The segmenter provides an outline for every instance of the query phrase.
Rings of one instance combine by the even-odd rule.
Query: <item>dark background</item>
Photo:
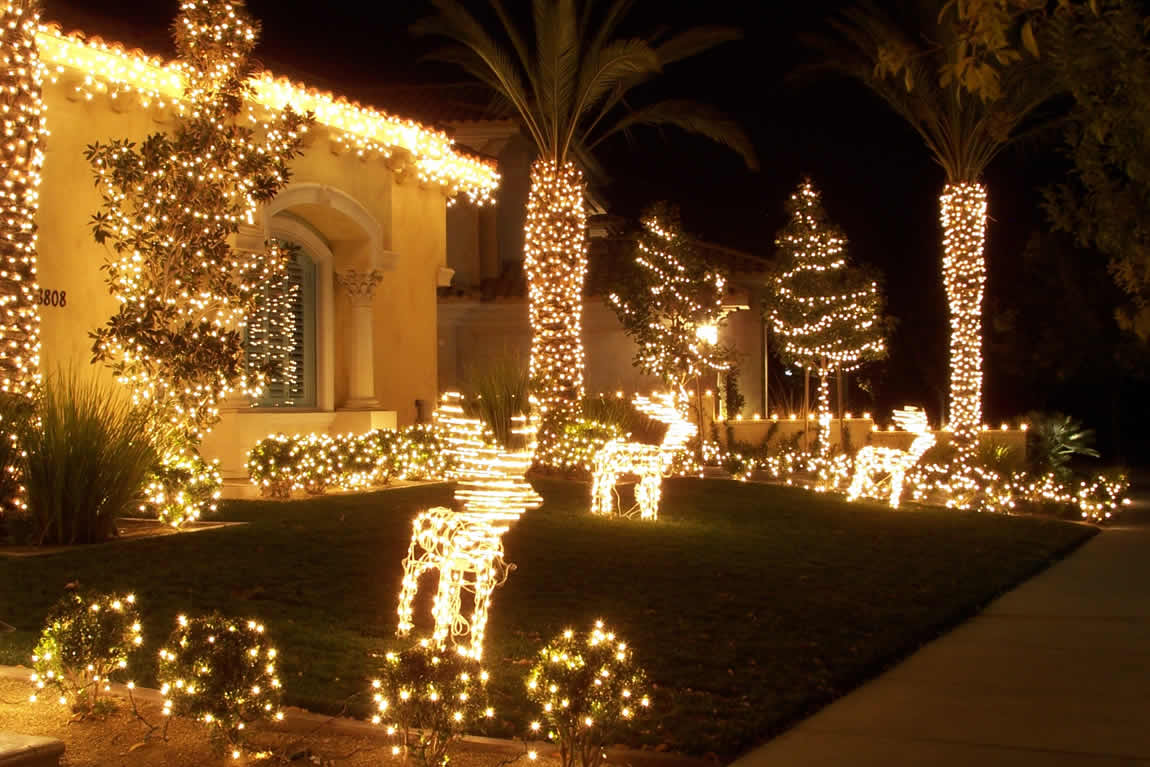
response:
[[[841,79],[793,76],[811,58],[800,37],[819,31],[844,4],[831,0],[779,3],[715,0],[677,4],[647,0],[635,4],[626,32],[643,33],[664,25],[676,30],[691,24],[732,24],[745,30],[745,39],[671,67],[660,83],[638,93],[639,101],[670,95],[707,101],[740,119],[760,154],[761,171],[750,173],[735,154],[675,131],[642,130],[604,145],[600,158],[613,177],[602,193],[613,213],[634,217],[647,203],[664,198],[680,204],[687,229],[707,240],[769,258],[775,232],[784,222],[784,202],[804,173],[823,191],[827,211],[849,237],[851,258],[877,267],[885,276],[889,312],[897,321],[889,360],[873,369],[875,401],[856,401],[881,413],[904,403],[923,404],[935,418],[946,395],[947,338],[937,206],[943,176],[911,129],[861,86]],[[1102,256],[1073,248],[1064,236],[1051,236],[1040,208],[1041,187],[1066,172],[1056,131],[1042,140],[1006,151],[989,170],[988,292],[986,306],[985,413],[992,424],[1034,409],[1064,409],[1098,430],[1100,446],[1110,460],[1146,461],[1150,410],[1142,398],[1147,370],[1145,350],[1122,335],[1111,320],[1114,303],[1122,299],[1109,280]],[[426,2],[249,0],[248,8],[264,27],[257,55],[272,70],[386,109],[378,97],[380,84],[415,85],[462,81],[458,71],[419,60],[436,43],[410,37],[408,25],[431,9]],[[45,0],[47,19],[170,57],[173,51],[166,28],[179,7],[175,0]],[[527,20],[526,2],[505,0]],[[466,2],[478,12],[486,2]]]

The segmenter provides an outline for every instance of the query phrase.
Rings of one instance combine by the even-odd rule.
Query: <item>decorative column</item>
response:
[[[374,354],[372,302],[377,285],[383,280],[383,274],[380,270],[362,271],[348,269],[335,272],[336,282],[348,296],[351,306],[353,335],[349,363],[350,370],[348,398],[344,405],[348,408],[368,409],[377,408],[379,404],[375,397],[374,374]]]

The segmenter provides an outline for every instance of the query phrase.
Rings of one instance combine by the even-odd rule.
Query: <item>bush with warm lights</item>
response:
[[[455,650],[440,650],[425,640],[399,653],[388,653],[380,679],[373,682],[375,712],[372,723],[382,724],[397,741],[392,752],[414,761],[420,767],[440,767],[448,762],[447,751],[453,742],[478,723],[494,717],[494,710],[488,706],[486,688],[488,676],[476,659]]]
[[[262,495],[274,498],[289,498],[294,486],[299,456],[298,437],[276,434],[260,440],[249,452],[246,467],[249,477],[259,488]]]
[[[157,678],[164,696],[163,714],[187,717],[208,724],[212,743],[221,749],[226,746],[234,750],[241,744],[243,731],[247,725],[259,720],[282,719],[280,708],[281,685],[276,673],[277,652],[269,643],[262,625],[254,621],[242,621],[214,614],[190,619],[179,615],[176,628],[161,651]]]
[[[152,471],[144,491],[145,497],[139,510],[175,527],[200,519],[205,514],[215,512],[222,493],[222,478],[217,461],[207,462],[194,449],[183,453],[174,452],[162,457],[157,467]]]
[[[630,646],[605,628],[600,620],[590,632],[581,634],[568,629],[543,648],[527,679],[527,696],[542,709],[542,721],[531,724],[534,732],[545,732],[549,739],[559,742],[562,767],[598,767],[604,758],[604,747],[611,744],[649,708],[645,673],[635,664]]]
[[[67,595],[54,606],[34,651],[32,680],[38,691],[51,688],[59,693],[59,700],[78,714],[100,713],[112,707],[106,697],[112,677],[122,673],[127,669],[130,652],[142,643],[141,627],[133,595],[106,594],[86,592],[74,592]],[[34,702],[39,692],[31,697]]]

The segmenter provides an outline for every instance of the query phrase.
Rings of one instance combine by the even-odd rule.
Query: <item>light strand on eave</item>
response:
[[[378,155],[386,159],[398,151],[410,153],[419,182],[442,186],[448,196],[462,195],[480,206],[491,201],[501,179],[493,163],[467,156],[456,149],[451,138],[420,123],[346,101],[341,98],[264,72],[252,81],[258,106],[277,111],[290,104],[298,112],[314,112],[317,122],[334,130],[334,139],[362,157]],[[49,78],[55,80],[67,68],[84,73],[84,79],[76,88],[88,99],[101,92],[114,99],[123,95],[138,94],[144,106],[178,107],[184,93],[184,80],[178,65],[94,39],[88,41],[76,35],[64,35],[53,25],[41,25],[35,37]]]

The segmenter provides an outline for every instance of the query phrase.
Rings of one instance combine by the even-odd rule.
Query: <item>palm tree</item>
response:
[[[554,426],[575,416],[584,393],[581,329],[582,299],[586,268],[586,247],[583,169],[596,169],[591,153],[604,139],[641,125],[669,125],[708,137],[737,151],[750,167],[756,167],[755,154],[744,132],[731,120],[708,106],[682,100],[670,100],[632,109],[627,95],[660,74],[667,65],[739,37],[738,31],[721,27],[698,27],[673,35],[657,34],[644,37],[615,37],[619,25],[629,10],[633,0],[616,0],[600,14],[594,0],[532,0],[534,39],[526,37],[498,0],[488,0],[499,23],[500,40],[456,0],[432,0],[438,13],[415,24],[415,34],[441,36],[452,41],[433,57],[461,66],[511,105],[539,153],[532,167],[525,236],[525,262],[532,333],[530,374],[543,418],[539,450],[545,456],[554,442]]]
[[[954,9],[940,2],[913,2],[901,18],[918,24],[901,24],[869,5],[849,10],[831,24],[837,34],[811,41],[826,56],[823,65],[859,80],[914,129],[947,177],[939,199],[943,236],[943,273],[950,314],[950,387],[949,420],[961,465],[968,465],[977,446],[982,414],[982,302],[986,270],[984,248],[987,217],[987,193],[981,176],[1001,150],[1032,127],[1034,113],[1054,94],[1032,60],[1016,57],[1003,63],[995,93],[980,97],[969,92],[951,73],[962,44],[954,18]]]

